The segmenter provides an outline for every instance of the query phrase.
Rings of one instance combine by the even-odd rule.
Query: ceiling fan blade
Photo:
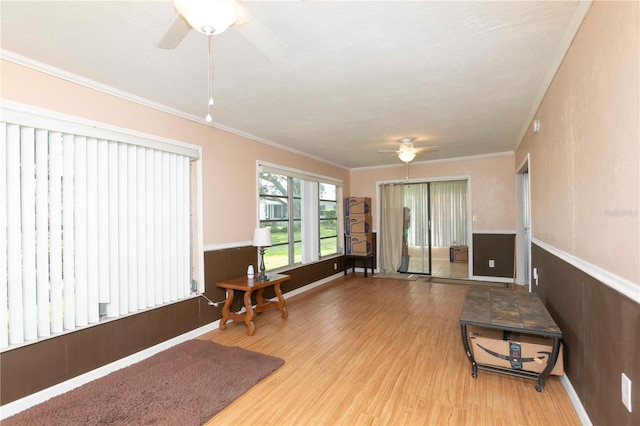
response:
[[[237,0],[235,5],[236,7],[236,11],[237,17],[235,23],[234,21],[234,25],[243,25],[251,19],[252,17],[250,13],[247,9],[241,2],[240,0]]]
[[[251,17],[240,26],[236,28],[239,34],[264,54],[268,59],[277,59],[282,57],[286,54],[287,50],[281,41],[256,19]]]
[[[395,150],[377,150],[377,152],[382,153],[396,153],[399,151]]]
[[[165,32],[156,43],[156,46],[161,49],[172,50],[176,48],[190,30],[191,28],[185,19],[178,13]]]
[[[419,152],[434,152],[439,151],[439,147],[435,146],[432,146],[428,147],[416,147],[415,149]]]

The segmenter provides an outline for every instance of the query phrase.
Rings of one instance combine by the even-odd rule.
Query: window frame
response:
[[[318,237],[318,248],[319,258],[321,259],[333,256],[340,253],[339,241],[338,237],[339,233],[338,206],[338,186],[334,184],[321,182],[318,186]],[[336,216],[332,218],[323,218],[321,212],[321,206],[323,202],[326,203],[333,203],[335,207]],[[322,236],[322,221],[336,221],[335,231],[335,235],[327,236]],[[322,241],[330,238],[335,238],[336,242],[335,247],[335,252],[322,255]],[[321,198],[322,191],[321,190],[321,185],[330,185],[334,187],[335,200],[325,199]]]
[[[288,235],[289,253],[289,262],[285,265],[280,264],[270,269],[267,265],[267,270],[272,271],[285,270],[289,268],[319,261],[323,259],[341,255],[343,249],[338,237],[343,229],[343,225],[339,218],[343,208],[340,202],[342,191],[342,180],[317,174],[264,162],[258,160],[256,164],[257,216],[257,226],[262,227],[268,220],[262,218],[262,197],[273,195],[263,194],[261,185],[262,173],[267,173],[286,177],[289,181],[295,178],[299,179],[301,183],[301,192],[299,197],[292,195],[293,191],[287,191],[287,197],[290,201],[289,214],[287,221],[289,225]],[[320,184],[335,185],[336,195],[336,200],[322,200],[336,203],[336,219],[323,219],[336,221],[336,252],[321,256],[320,219]],[[295,225],[298,220],[294,218],[294,202],[298,198],[300,202],[301,216],[299,222],[302,234],[300,239],[295,239]],[[317,187],[314,192],[314,199],[310,201],[304,197],[306,183],[315,183]],[[311,203],[311,216],[315,217],[312,229],[305,223],[305,209]],[[297,262],[295,257],[296,249],[296,243],[300,245],[299,249],[302,253],[302,259]],[[268,263],[269,249],[265,253],[265,263]],[[305,243],[310,238],[311,247],[307,247]]]
[[[258,206],[259,210],[258,217],[258,227],[262,227],[266,223],[276,224],[286,222],[287,224],[287,238],[286,242],[273,243],[271,247],[288,246],[287,254],[288,262],[286,265],[280,265],[271,269],[277,269],[286,266],[294,265],[300,262],[296,262],[296,256],[295,243],[302,243],[302,236],[298,241],[296,238],[296,222],[301,222],[302,218],[296,218],[295,200],[302,200],[302,195],[296,195],[295,186],[295,180],[296,178],[282,174],[270,173],[272,175],[280,176],[286,179],[286,195],[281,195],[262,193],[261,190],[263,187],[260,183],[262,179],[262,173],[258,173]],[[270,218],[262,219],[260,211],[262,206],[261,201],[263,198],[270,199],[276,198],[286,200],[286,217]],[[265,254],[266,259],[268,259],[269,250]],[[273,232],[272,234],[272,243],[273,241]]]

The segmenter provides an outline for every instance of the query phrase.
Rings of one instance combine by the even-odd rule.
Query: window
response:
[[[260,227],[271,228],[272,246],[265,253],[265,269],[273,269],[301,262],[302,258],[301,248],[302,244],[301,229],[301,179],[270,173],[260,173],[259,184]]]
[[[320,253],[321,258],[338,252],[338,232],[336,186],[322,183],[319,186],[319,199]]]
[[[199,148],[167,140],[153,139],[98,127],[96,123],[81,124],[75,119],[34,115],[11,109],[3,110],[3,121],[0,126],[0,168],[6,172],[6,185],[0,185],[0,198],[5,209],[0,210],[0,251],[7,254],[5,264],[0,266],[0,282],[7,282],[0,289],[0,349],[98,323],[105,318],[115,318],[183,299],[193,294],[192,279],[201,280],[198,263],[199,255],[191,253],[192,247],[200,251],[196,230],[197,211],[192,211],[192,196],[196,192]]]
[[[265,252],[265,268],[271,270],[297,264],[304,264],[318,260],[322,257],[339,253],[338,238],[339,233],[338,208],[337,198],[341,187],[331,181],[340,182],[329,177],[323,180],[316,176],[291,169],[261,165],[258,173],[259,201],[259,226],[271,229],[272,245]]]

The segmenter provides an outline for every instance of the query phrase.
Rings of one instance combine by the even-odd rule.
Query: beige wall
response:
[[[639,1],[605,2],[596,1],[592,5],[545,97],[535,118],[541,121],[540,133],[528,131],[516,154],[516,164],[520,164],[527,153],[531,154],[530,166],[532,209],[532,235],[543,242],[634,283],[640,285],[640,230],[639,197],[640,193],[639,54]]]
[[[411,164],[409,170],[410,179],[423,179],[443,178],[455,176],[470,176],[472,185],[472,214],[478,216],[478,221],[473,223],[473,231],[515,231],[515,207],[516,203],[514,160],[513,154],[507,154],[488,157],[444,162],[420,163]],[[407,171],[405,166],[355,170],[351,171],[351,181],[350,192],[352,196],[371,197],[373,205],[377,206],[376,191],[376,181],[406,181]],[[374,216],[378,213],[374,207]],[[372,221],[377,224],[375,216]]]
[[[14,101],[120,127],[202,146],[203,170],[204,244],[223,244],[251,240],[257,221],[257,196],[256,161],[261,160],[344,180],[347,188],[349,184],[348,171],[264,144],[260,143],[183,118],[92,89],[3,60],[0,86],[3,99]]]

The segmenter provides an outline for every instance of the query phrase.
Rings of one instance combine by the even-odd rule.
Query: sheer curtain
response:
[[[453,245],[468,245],[467,236],[467,180],[461,181],[450,181],[434,182],[430,184],[431,198],[432,240],[432,246],[445,247]]]
[[[381,208],[380,262],[380,268],[382,272],[389,273],[395,273],[401,265],[402,255],[403,216],[404,198],[404,190],[402,184],[384,184],[380,186]]]

